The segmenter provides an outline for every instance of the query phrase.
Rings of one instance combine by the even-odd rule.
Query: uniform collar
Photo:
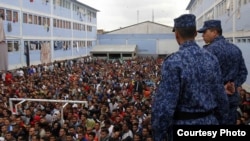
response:
[[[180,46],[180,50],[185,49],[187,47],[196,45],[196,42],[193,40],[190,40],[186,41],[182,44]]]
[[[220,35],[216,37],[213,41],[214,42],[219,40],[224,39],[224,37]]]

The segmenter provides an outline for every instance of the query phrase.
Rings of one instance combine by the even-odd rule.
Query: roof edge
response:
[[[190,8],[193,4],[195,0],[190,0],[190,1],[187,7],[186,6],[186,10],[190,10]]]
[[[77,0],[71,0],[71,1],[86,7],[97,12],[101,12],[100,11],[92,7],[81,2]]]
[[[145,21],[143,22],[142,22],[134,24],[124,27],[110,31],[103,33],[106,34],[111,33],[119,30],[128,28],[134,26],[139,25],[145,23],[153,23],[158,25],[167,27],[172,28],[172,26],[165,25],[158,23],[150,21]]]

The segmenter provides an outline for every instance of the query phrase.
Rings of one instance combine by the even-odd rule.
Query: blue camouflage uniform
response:
[[[222,35],[218,35],[210,44],[203,46],[203,47],[216,56],[219,62],[221,69],[224,84],[225,84],[230,81],[234,82],[236,88],[242,85],[246,80],[248,73],[242,54],[241,50],[235,45],[226,41],[224,37]],[[237,109],[240,103],[240,96],[238,92],[236,90],[236,93],[232,95],[228,95],[229,102],[230,106],[230,110],[227,117],[228,119],[226,123],[227,124],[236,124],[237,116]],[[207,29],[212,28],[217,28],[221,29],[221,24],[220,20],[209,20],[204,22],[204,24],[202,28],[198,30],[198,32],[202,33],[206,31]]]
[[[161,71],[162,77],[152,104],[152,116],[151,120],[152,124],[153,138],[154,141],[160,141],[164,140],[169,136],[168,140],[171,140],[172,125],[216,125],[223,122],[223,113],[228,111],[228,100],[224,90],[219,63],[216,57],[207,51],[198,46],[194,41],[190,40],[181,44],[178,51],[165,59],[162,65]],[[195,15],[187,14],[175,19],[175,27],[181,28],[186,27],[195,26]],[[189,118],[184,116],[187,115],[195,115],[198,117]],[[219,106],[224,105],[226,106]]]

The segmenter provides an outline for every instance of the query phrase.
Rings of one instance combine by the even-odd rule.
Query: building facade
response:
[[[49,63],[58,60],[72,59],[88,55],[92,47],[95,46],[97,37],[97,14],[98,10],[75,0],[0,0],[0,14],[3,15],[6,38],[6,42],[8,46],[8,51],[9,69],[14,69],[16,68],[34,64]]]
[[[115,46],[119,47],[120,46],[124,46],[124,47],[128,46],[133,45],[137,47],[136,52],[137,56],[154,56],[152,57],[160,56],[164,56],[172,53],[178,50],[178,45],[175,39],[175,35],[172,31],[173,27],[172,27],[149,21],[145,21],[137,24],[132,25],[122,28],[111,31],[107,33],[102,34],[98,34],[97,39],[97,45],[101,45],[110,46],[115,49]]]
[[[90,56],[101,59],[110,60],[119,60],[117,59],[124,60],[131,60],[137,58],[137,46],[135,45],[96,45],[90,52]]]
[[[190,0],[189,5],[188,3],[187,9],[191,13],[196,15],[197,23],[197,28],[199,28],[203,26],[204,21],[212,19],[217,19],[221,20],[221,21],[223,32],[224,37],[230,42],[231,42],[235,43],[242,51],[244,59],[245,57],[245,62],[249,71],[250,71],[250,19],[249,15],[250,11],[250,0]],[[201,45],[205,44],[204,43],[201,37],[202,34],[198,34],[197,38],[197,42]],[[249,74],[246,83],[250,85],[250,76]]]

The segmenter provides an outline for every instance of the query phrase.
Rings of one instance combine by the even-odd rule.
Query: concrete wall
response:
[[[177,48],[178,46],[176,43],[175,39],[173,34],[104,34],[102,35],[98,35],[98,41],[97,41],[99,45],[110,45],[129,44],[136,44],[138,48],[137,49],[137,53],[139,56],[142,55],[154,55],[163,54],[167,53],[172,52],[173,48]]]

